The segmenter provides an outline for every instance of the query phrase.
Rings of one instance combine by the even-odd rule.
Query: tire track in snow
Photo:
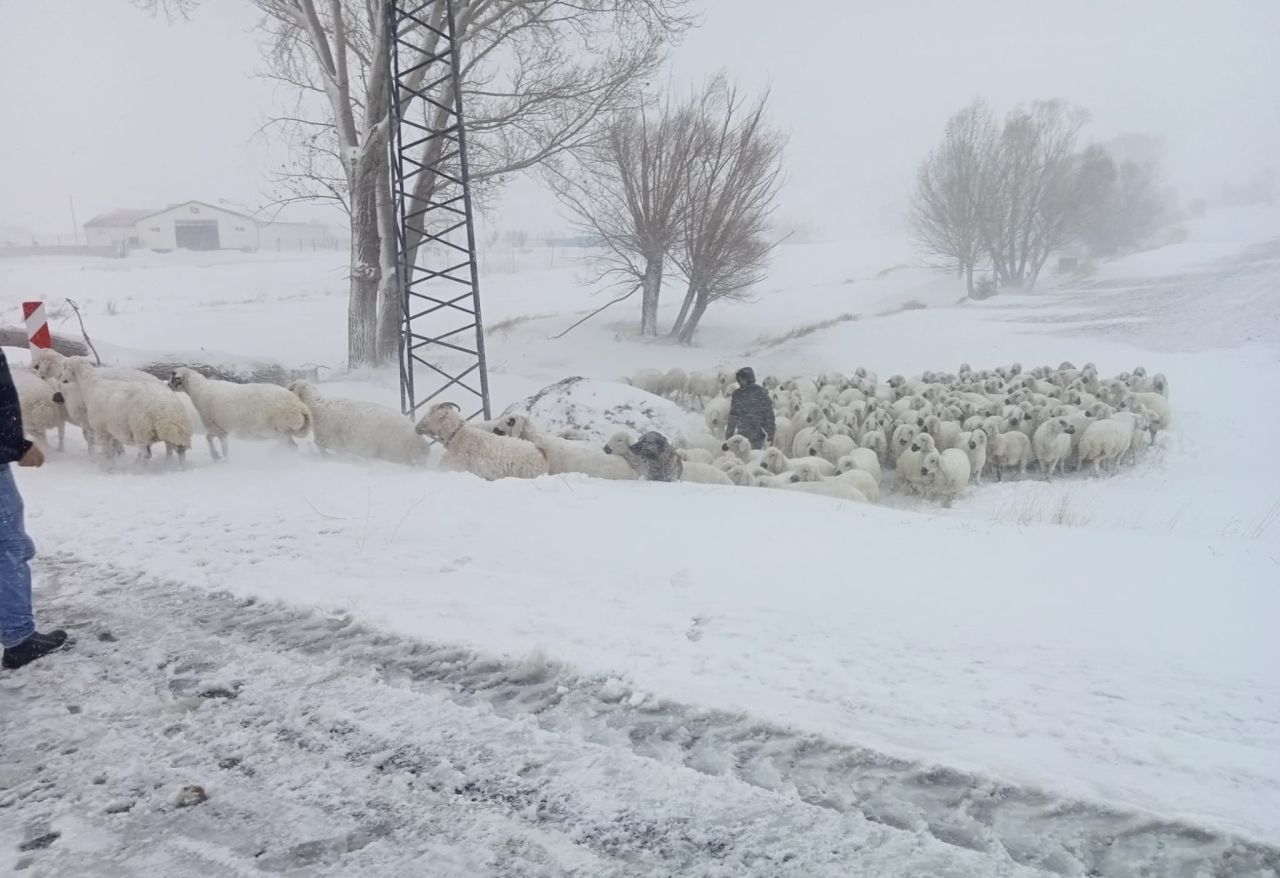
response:
[[[354,624],[346,617],[198,592],[64,555],[45,560],[46,594],[92,623],[128,632],[149,618],[165,635],[147,649],[157,668],[139,684],[189,711],[192,698],[200,707],[168,734],[136,723],[127,731],[139,753],[178,737],[176,761],[193,752],[216,755],[246,812],[225,817],[227,825],[260,827],[252,844],[194,840],[241,868],[390,868],[397,847],[423,836],[448,839],[439,862],[457,861],[460,874],[847,874],[851,867],[885,874],[1274,875],[1280,868],[1280,850],[1204,830],[902,760],[757,723],[747,717],[642,699],[612,683],[576,676],[546,661],[508,663],[465,650],[408,641]],[[273,777],[295,778],[293,759],[323,777],[291,791],[278,815],[257,803]],[[122,644],[98,645],[90,636],[91,660],[111,666]],[[473,862],[475,845],[516,853],[509,862]],[[122,687],[146,667],[135,660],[107,673]],[[197,694],[201,687],[239,692],[235,698],[211,703]],[[273,753],[277,771],[264,769],[259,751]],[[298,841],[289,826],[301,823],[312,836]],[[153,823],[174,816],[160,810]]]

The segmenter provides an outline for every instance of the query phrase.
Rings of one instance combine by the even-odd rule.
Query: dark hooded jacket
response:
[[[33,444],[24,435],[19,397],[3,352],[0,352],[0,465],[12,463],[21,459]]]
[[[768,393],[764,388],[756,384],[754,372],[750,367],[744,367],[735,374],[741,386],[732,393],[730,411],[727,422],[726,439],[736,434],[740,434],[747,438],[753,449],[763,449],[775,434],[776,427],[773,405]]]

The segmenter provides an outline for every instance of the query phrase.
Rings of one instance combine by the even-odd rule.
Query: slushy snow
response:
[[[902,244],[786,246],[755,304],[712,311],[694,348],[631,340],[630,315],[608,313],[557,341],[550,338],[594,306],[572,266],[485,275],[496,411],[528,404],[552,426],[600,436],[617,426],[698,424],[673,404],[647,410],[618,379],[640,367],[705,369],[753,364],[758,374],[808,374],[865,365],[880,373],[1093,360],[1105,375],[1142,365],[1168,375],[1176,425],[1140,464],[1113,478],[1008,481],[969,490],[950,511],[895,495],[875,507],[758,489],[598,481],[575,475],[487,484],[471,476],[321,458],[245,442],[226,466],[194,453],[189,472],[134,466],[103,472],[75,439],[42,470],[18,473],[39,550],[37,601],[44,623],[76,622],[75,650],[0,681],[0,741],[15,755],[0,775],[0,801],[23,819],[4,822],[0,856],[50,870],[111,863],[95,874],[256,874],[260,869],[440,874],[1198,874],[1271,875],[1280,867],[1280,637],[1280,462],[1270,450],[1280,423],[1272,398],[1280,382],[1280,213],[1210,213],[1183,244],[1110,262],[1089,280],[1053,279],[1035,294],[961,304],[954,279],[897,265]],[[104,261],[55,258],[0,261],[0,304],[11,314],[32,294],[80,300],[94,335],[137,350],[214,348],[320,368],[325,391],[395,404],[394,374],[343,372],[341,255],[174,254]],[[471,673],[451,677],[442,654],[496,675],[501,702]],[[209,802],[179,810],[167,798],[191,782],[208,786]],[[857,317],[785,339],[791,330],[849,313]],[[17,850],[53,830],[61,834],[44,848]],[[530,396],[573,375],[569,391]],[[601,424],[597,412],[619,407],[619,423]],[[414,649],[438,663],[405,664]],[[359,630],[359,649],[337,631]]]

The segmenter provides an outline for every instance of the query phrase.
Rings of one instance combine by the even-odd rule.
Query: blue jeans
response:
[[[35,556],[34,546],[24,528],[24,505],[9,465],[0,465],[0,644],[6,648],[18,645],[35,631],[32,609],[32,581],[28,562]]]

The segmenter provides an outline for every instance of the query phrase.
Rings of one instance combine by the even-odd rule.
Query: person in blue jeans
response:
[[[3,647],[2,667],[6,669],[17,669],[63,646],[68,635],[60,629],[41,634],[35,628],[32,607],[32,586],[29,562],[34,556],[34,545],[25,531],[23,502],[10,468],[12,462],[24,467],[40,467],[44,461],[43,452],[24,436],[19,400],[6,359],[0,350],[0,643]]]

